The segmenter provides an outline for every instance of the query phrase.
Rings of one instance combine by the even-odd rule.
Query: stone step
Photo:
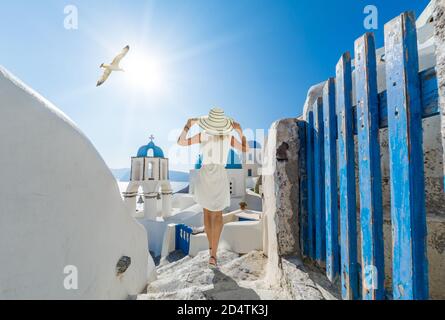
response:
[[[207,251],[199,253],[195,258],[187,257],[180,260],[158,268],[158,278],[148,286],[146,294],[139,295],[137,299],[144,300],[166,300],[170,299],[189,300],[235,300],[286,299],[289,297],[282,288],[273,288],[266,286],[262,280],[264,267],[267,260],[261,252],[253,252],[243,256],[227,251],[221,251],[218,256],[219,258],[219,269],[211,269],[208,265],[209,255]]]

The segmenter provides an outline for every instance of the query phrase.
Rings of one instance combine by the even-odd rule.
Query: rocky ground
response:
[[[304,281],[300,281],[295,286],[283,285],[270,286],[264,280],[264,270],[267,260],[261,252],[253,252],[243,256],[228,251],[224,251],[219,253],[219,269],[212,269],[208,268],[208,252],[202,252],[194,258],[186,257],[157,268],[158,278],[148,286],[147,293],[138,296],[138,300],[161,300],[166,299],[187,300],[286,300],[298,297],[310,299],[318,299],[333,298],[332,294],[327,296],[321,292],[309,277]],[[309,292],[303,296],[293,294],[289,289],[294,290],[296,286],[299,292]],[[305,273],[299,268],[297,272]]]

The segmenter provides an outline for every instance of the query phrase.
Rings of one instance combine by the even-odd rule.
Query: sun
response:
[[[129,54],[122,66],[125,71],[125,77],[127,84],[133,88],[145,91],[146,92],[159,94],[166,92],[166,71],[161,58],[143,54],[136,54]]]

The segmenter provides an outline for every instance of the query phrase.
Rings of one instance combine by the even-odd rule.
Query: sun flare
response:
[[[137,54],[129,54],[128,58],[123,66],[125,73],[125,77],[127,82],[131,87],[154,93],[163,93],[166,89],[166,72],[161,59],[149,55]]]

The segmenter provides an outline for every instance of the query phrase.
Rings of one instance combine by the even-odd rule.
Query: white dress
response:
[[[202,166],[197,175],[195,186],[195,201],[205,209],[216,212],[221,211],[230,206],[230,184],[228,175],[226,169],[227,162],[231,145],[231,135],[219,136],[208,135],[204,131],[201,135],[200,151],[202,156]]]

